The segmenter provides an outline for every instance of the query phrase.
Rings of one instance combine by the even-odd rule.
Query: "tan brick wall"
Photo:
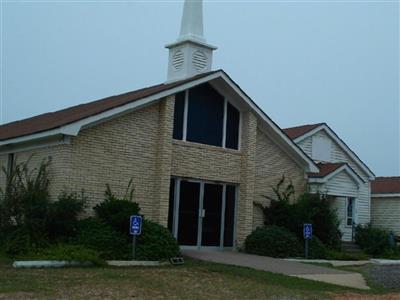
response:
[[[257,118],[252,112],[243,113],[242,120],[241,145],[241,149],[243,153],[241,163],[241,178],[239,190],[239,196],[237,208],[237,232],[236,241],[239,246],[243,243],[248,234],[250,234],[252,230],[253,214],[253,206],[256,176],[256,157],[257,135]]]
[[[158,137],[157,157],[156,166],[155,191],[153,210],[154,219],[167,228],[168,222],[169,194],[171,171],[172,149],[173,120],[174,110],[174,103],[175,105],[174,97],[169,97],[166,101],[162,101],[160,104],[159,116]]]
[[[61,191],[67,187],[67,180],[70,175],[71,170],[69,166],[71,145],[59,145],[51,146],[20,152],[15,153],[14,159],[16,164],[19,164],[24,162],[28,162],[28,167],[31,172],[38,169],[41,163],[51,158],[51,161],[49,169],[49,188],[50,200],[56,200]]]
[[[165,225],[167,221],[168,201],[172,145],[171,139],[174,97],[171,97],[167,100],[163,100],[156,104],[146,107],[95,126],[82,130],[77,137],[71,138],[71,144],[52,146],[15,154],[18,162],[26,161],[30,156],[30,169],[37,167],[44,158],[52,157],[52,162],[50,170],[50,197],[55,200],[62,190],[78,192],[84,190],[89,202],[88,213],[92,213],[91,208],[103,200],[106,183],[110,184],[112,190],[119,196],[124,196],[129,180],[133,178],[134,192],[134,201],[139,201],[143,214]]]
[[[105,184],[110,184],[112,190],[119,196],[123,196],[127,187],[129,180],[133,179],[134,193],[134,201],[139,203],[142,209],[142,213],[156,221],[160,218],[153,207],[159,198],[157,192],[156,185],[161,182],[158,173],[160,166],[157,162],[157,150],[161,147],[158,142],[160,118],[160,107],[164,106],[164,100],[155,104],[84,130],[72,141],[72,155],[71,166],[74,175],[69,178],[69,186],[71,190],[79,190],[84,189],[89,199],[90,206],[94,206],[104,199]]]
[[[304,174],[300,167],[268,138],[257,129],[257,117],[251,112],[242,113],[241,140],[241,147],[240,151],[211,146],[172,140],[174,96],[157,103],[92,127],[81,130],[78,136],[71,139],[71,144],[49,147],[18,154],[17,160],[27,159],[32,152],[36,153],[31,163],[36,164],[48,155],[53,157],[50,191],[53,199],[63,190],[76,191],[84,189],[91,207],[103,200],[106,182],[120,197],[125,192],[128,182],[132,177],[135,190],[133,199],[141,204],[142,213],[163,225],[167,225],[170,176],[176,176],[239,184],[239,185],[237,241],[240,246],[245,238],[252,230],[254,226],[261,225],[262,221],[254,208],[253,202],[264,200],[261,196],[271,192],[270,187],[276,185],[283,173],[292,180],[299,194],[305,184]]]
[[[304,170],[298,165],[265,134],[259,130],[257,132],[257,152],[256,157],[257,164],[256,173],[255,196],[254,198],[255,202],[261,203],[264,205],[269,205],[270,201],[264,198],[265,194],[270,197],[275,197],[272,187],[276,187],[283,175],[284,175],[288,182],[292,180],[295,190],[295,197],[306,191],[306,180],[304,174]],[[254,211],[253,228],[263,225],[264,220],[261,208],[255,207]]]
[[[240,183],[240,177],[241,153],[236,150],[225,149],[218,147],[174,140],[173,143],[172,170],[172,175],[175,176],[199,179],[212,181],[216,181],[234,183]]]

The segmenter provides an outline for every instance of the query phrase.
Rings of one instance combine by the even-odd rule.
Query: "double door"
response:
[[[236,192],[236,186],[222,183],[214,183],[174,178],[171,181],[171,188],[173,191],[170,196],[174,198],[170,200],[170,226],[180,245],[184,246],[205,247],[234,247]]]

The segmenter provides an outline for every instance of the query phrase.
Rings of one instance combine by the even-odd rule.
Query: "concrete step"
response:
[[[353,253],[361,253],[362,251],[358,245],[352,242],[342,242],[342,250],[346,252]]]

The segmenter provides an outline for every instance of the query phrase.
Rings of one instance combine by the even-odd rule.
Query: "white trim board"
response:
[[[378,193],[376,194],[371,194],[371,198],[392,198],[399,197],[400,199],[400,193]]]
[[[315,178],[311,177],[307,180],[311,183],[326,183],[331,179],[343,171],[347,173],[355,183],[359,186],[364,183],[354,171],[347,165],[343,165],[343,166],[325,176],[326,177],[319,178]]]
[[[47,138],[42,139],[31,142],[16,144],[17,145],[5,146],[4,149],[0,149],[0,155],[12,153],[16,153],[28,151],[40,148],[50,147],[53,146],[70,144],[71,140],[70,136],[62,135],[57,135],[55,136],[51,136]]]
[[[312,136],[318,132],[323,130],[327,133],[329,137],[333,139],[346,154],[367,174],[368,174],[370,180],[374,180],[376,175],[372,173],[372,172],[366,165],[338,136],[327,124],[321,124],[321,125],[298,137],[294,139],[295,144],[300,142],[308,137]]]
[[[222,78],[232,89],[235,93],[239,95],[262,120],[270,127],[277,137],[281,139],[291,152],[297,156],[296,158],[304,163],[307,167],[307,172],[320,172],[314,161],[305,154],[295,142],[288,137],[244,92],[240,88],[225,72],[221,70],[201,78],[182,84],[178,86],[152,95],[129,103],[77,121],[73,123],[54,129],[30,135],[5,140],[0,142],[0,147],[5,145],[19,143],[47,137],[52,135],[56,135],[60,134],[72,136],[77,136],[81,129],[97,123],[103,122],[119,115],[124,114],[172,95],[218,78]]]

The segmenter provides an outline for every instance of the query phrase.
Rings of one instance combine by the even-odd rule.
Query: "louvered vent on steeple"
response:
[[[179,80],[191,77],[204,72],[210,71],[212,66],[212,52],[217,48],[206,43],[206,41],[203,35],[203,7],[202,0],[185,0],[181,25],[180,35],[178,39],[175,43],[166,46],[169,50],[168,75],[168,82]]]

